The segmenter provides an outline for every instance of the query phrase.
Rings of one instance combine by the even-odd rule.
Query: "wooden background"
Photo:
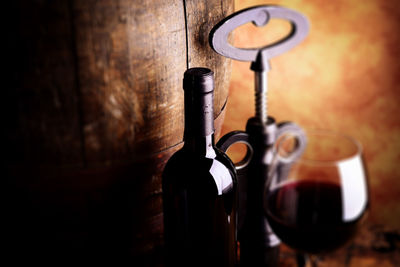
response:
[[[208,34],[214,25],[233,11],[233,0],[202,1],[198,0],[155,0],[149,1],[115,0],[17,0],[5,2],[3,8],[6,12],[4,18],[5,67],[2,103],[4,136],[1,140],[2,153],[6,156],[1,165],[2,181],[5,185],[2,239],[7,246],[5,254],[14,260],[39,260],[49,259],[62,262],[84,256],[91,261],[110,258],[130,260],[139,265],[138,261],[144,259],[148,265],[157,260],[152,253],[162,247],[163,241],[161,174],[166,161],[182,144],[184,124],[184,109],[182,84],[183,74],[187,68],[200,66],[214,69],[216,85],[214,107],[217,131],[221,130],[231,71],[230,60],[215,54],[208,44]]]

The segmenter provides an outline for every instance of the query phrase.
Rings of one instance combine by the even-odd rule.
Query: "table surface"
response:
[[[342,248],[332,253],[324,255],[318,257],[318,267],[400,267],[400,228],[391,228],[386,226],[374,224],[370,222],[366,222],[359,230],[354,239]],[[296,259],[296,252],[283,244],[281,244],[279,264],[278,267],[298,267]],[[150,259],[156,260],[156,264],[149,264],[153,266],[161,267],[165,265],[153,255]],[[310,262],[307,262],[305,267],[311,267]]]
[[[354,240],[344,247],[332,253],[318,257],[318,267],[376,267],[400,267],[400,230],[378,225],[366,224],[358,232]],[[296,256],[295,252],[284,245],[281,245],[280,262],[279,267],[297,267],[296,260]],[[312,265],[308,262],[305,267],[309,267]]]

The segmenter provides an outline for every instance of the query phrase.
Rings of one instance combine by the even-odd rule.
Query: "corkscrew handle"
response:
[[[220,149],[224,152],[228,150],[231,145],[238,143],[242,143],[246,145],[247,147],[247,151],[245,156],[240,162],[236,163],[235,162],[235,167],[238,172],[240,172],[247,167],[253,155],[253,149],[249,141],[249,136],[247,132],[241,131],[234,131],[225,135],[218,141],[217,146]]]
[[[270,166],[275,162],[269,161],[274,159],[277,163],[281,163],[281,159],[278,155],[279,150],[275,150],[276,140],[290,136],[296,139],[296,145],[283,160],[283,165],[288,166],[291,164],[288,160],[293,160],[302,153],[306,145],[305,138],[300,127],[292,123],[288,122],[276,124],[274,119],[270,117],[268,125],[261,124],[255,117],[248,120],[246,128],[246,132],[242,131],[237,131],[231,132],[223,136],[216,145],[225,152],[233,145],[237,143],[243,143],[247,145],[247,153],[243,160],[235,164],[237,172],[238,197],[237,216],[237,227],[238,239],[242,245],[242,255],[241,260],[245,264],[248,262],[257,262],[264,266],[267,264],[275,266],[279,251],[279,240],[271,230],[267,222],[264,217],[264,210],[258,201],[257,195],[262,197],[271,170]],[[248,228],[255,228],[249,232]]]
[[[276,173],[279,167],[280,176],[282,177],[287,176],[293,164],[297,159],[301,157],[305,150],[307,145],[307,137],[303,129],[294,123],[290,122],[282,122],[277,125],[277,138],[272,148],[273,154],[272,152],[273,157],[269,164],[268,176],[264,186],[267,187],[271,181],[272,178]],[[287,150],[283,148],[286,140],[291,139],[295,142],[294,143],[291,149]],[[281,153],[282,149],[285,153]]]
[[[267,64],[267,60],[283,53],[294,47],[299,43],[307,36],[309,29],[309,24],[307,18],[301,14],[295,11],[290,9],[272,5],[262,5],[253,7],[236,12],[219,22],[211,31],[209,37],[209,41],[212,48],[218,53],[226,57],[241,61],[246,61],[255,62],[258,56],[262,57],[264,64]],[[240,26],[250,22],[259,27],[267,24],[271,18],[277,18],[287,20],[291,23],[292,28],[289,34],[276,42],[260,48],[245,49],[232,46],[228,41],[228,34]]]
[[[278,6],[268,5],[263,5],[241,10],[227,17],[214,26],[209,35],[209,42],[211,47],[219,54],[226,57],[242,61],[251,61],[251,68],[255,73],[255,89],[256,95],[255,116],[264,124],[268,122],[267,100],[267,73],[270,69],[269,64],[269,59],[287,51],[298,44],[307,36],[309,29],[309,24],[307,18],[296,11]],[[232,46],[228,41],[228,37],[231,32],[240,26],[250,22],[259,27],[267,24],[271,18],[278,18],[286,20],[291,23],[291,29],[290,33],[281,39],[271,44],[266,45],[260,48],[245,49]]]
[[[307,139],[306,135],[301,127],[294,123],[290,122],[282,122],[277,124],[277,136],[276,140],[281,142],[275,142],[274,153],[278,159],[282,163],[290,163],[294,161],[302,155],[306,147],[307,143]],[[288,138],[293,138],[295,143],[291,151],[288,152],[285,156],[281,156],[279,152],[280,148],[279,149],[280,145],[284,143],[284,140],[279,139],[285,139]]]
[[[290,122],[282,122],[277,124],[277,126],[274,141],[279,140],[288,137],[294,138],[295,144],[292,150],[284,156],[280,156],[279,151],[279,145],[274,144],[273,148],[274,159],[282,163],[288,163],[292,162],[296,159],[301,156],[307,144],[307,139],[305,134],[301,127],[294,123]],[[245,157],[239,162],[235,164],[236,170],[239,172],[247,167],[251,160],[253,156],[254,149],[249,139],[249,133],[242,131],[233,131],[223,136],[218,142],[216,146],[224,152],[225,152],[233,145],[237,143],[244,143],[247,147],[247,151]]]

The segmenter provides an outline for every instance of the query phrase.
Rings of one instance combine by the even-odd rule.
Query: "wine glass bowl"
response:
[[[269,224],[277,236],[287,245],[301,252],[315,254],[331,251],[340,247],[352,238],[356,232],[368,207],[368,195],[367,180],[364,162],[362,158],[362,147],[356,140],[348,136],[328,131],[306,131],[307,145],[301,156],[287,161],[288,147],[293,150],[293,140],[287,139],[277,143],[275,156],[265,189],[264,207]]]

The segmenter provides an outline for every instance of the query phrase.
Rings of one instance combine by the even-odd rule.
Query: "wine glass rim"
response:
[[[316,165],[314,164],[325,165],[334,165],[339,163],[348,161],[354,158],[360,157],[363,153],[363,149],[362,145],[358,140],[351,136],[347,134],[338,131],[326,129],[313,128],[309,128],[305,127],[307,128],[303,128],[305,132],[307,137],[311,134],[314,135],[329,135],[348,140],[352,144],[354,145],[354,152],[348,155],[340,157],[336,159],[326,160],[312,159],[306,158],[302,156],[297,161],[301,163],[307,164],[311,164]]]

